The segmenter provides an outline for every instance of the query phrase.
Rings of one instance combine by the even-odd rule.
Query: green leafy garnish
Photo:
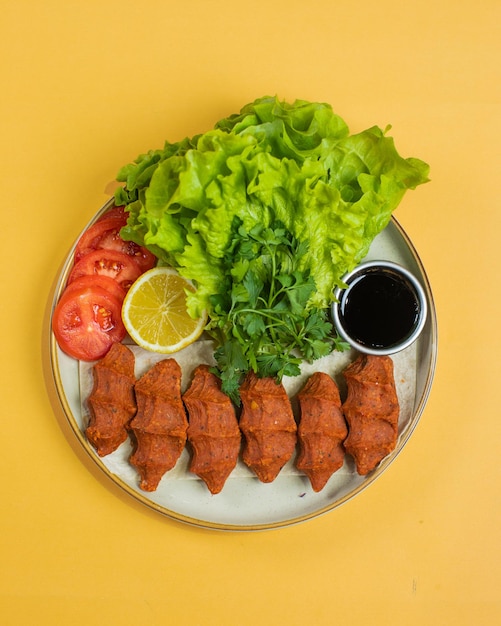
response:
[[[303,359],[312,361],[331,352],[334,346],[342,350],[346,346],[336,337],[325,310],[309,307],[308,303],[316,288],[310,269],[300,269],[300,261],[307,251],[309,243],[299,241],[278,221],[267,227],[258,224],[248,232],[239,218],[235,217],[232,226],[232,237],[224,258],[226,280],[219,293],[209,298],[213,317],[207,330],[216,339],[218,346],[215,353],[223,388],[233,399],[237,400],[239,382],[249,368],[263,376],[269,376],[280,380],[284,375],[293,376],[300,374],[299,367]]]
[[[116,180],[125,184],[116,192],[116,202],[129,212],[128,225],[122,229],[121,236],[144,246],[196,284],[197,291],[188,295],[189,312],[195,318],[207,309],[210,319],[208,330],[217,342],[216,357],[226,391],[236,391],[241,375],[250,369],[263,376],[295,375],[302,359],[312,360],[334,349],[343,348],[332,329],[327,311],[342,276],[364,258],[375,236],[384,229],[406,191],[428,181],[429,165],[418,159],[400,157],[387,131],[375,126],[352,136],[346,124],[327,104],[299,100],[289,104],[267,96],[243,107],[240,113],[219,121],[211,131],[146,153],[121,169]]]

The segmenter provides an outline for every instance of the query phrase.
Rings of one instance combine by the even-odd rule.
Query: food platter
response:
[[[52,313],[65,285],[72,262],[74,247],[70,250],[56,279],[49,316],[49,355],[51,379],[72,439],[98,467],[103,477],[136,502],[171,519],[204,528],[231,531],[247,531],[279,528],[305,521],[335,509],[361,492],[383,473],[402,450],[412,434],[424,410],[432,385],[437,354],[437,323],[432,293],[425,270],[411,241],[394,217],[385,230],[376,237],[365,260],[388,260],[401,264],[416,276],[425,290],[429,313],[424,329],[415,343],[393,357],[397,390],[401,407],[397,447],[368,476],[359,476],[349,457],[319,493],[313,491],[306,476],[294,468],[293,458],[271,484],[261,483],[240,461],[220,493],[212,496],[202,481],[188,471],[189,451],[185,450],[174,469],[165,475],[156,491],[149,493],[141,491],[137,475],[128,462],[131,449],[129,441],[122,444],[118,450],[104,458],[99,457],[87,440],[84,432],[88,419],[86,401],[92,381],[91,364],[85,364],[66,355],[60,350],[50,329]],[[343,394],[341,370],[357,356],[354,350],[330,355],[303,367],[301,376],[283,380],[291,401],[307,376],[318,369],[334,376]],[[212,347],[211,342],[203,339],[173,356],[182,367],[184,387],[193,368],[202,362],[211,363]],[[136,346],[131,346],[136,356],[136,374],[139,375],[156,361],[167,356],[145,352]],[[113,204],[112,199],[102,207],[91,223],[100,217]]]

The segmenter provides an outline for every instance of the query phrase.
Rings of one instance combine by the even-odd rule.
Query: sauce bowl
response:
[[[360,264],[341,278],[345,286],[336,288],[334,292],[335,301],[332,305],[332,316],[335,328],[341,338],[362,353],[377,355],[387,355],[401,351],[412,344],[419,336],[425,324],[427,315],[427,302],[424,290],[418,279],[410,271],[398,264],[390,261],[377,260]]]

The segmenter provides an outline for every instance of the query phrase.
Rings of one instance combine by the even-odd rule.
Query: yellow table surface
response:
[[[193,624],[202,626],[332,624],[499,624],[501,619],[500,456],[501,451],[499,293],[500,46],[501,4],[496,0],[421,1],[383,0],[376,2],[269,0],[240,3],[224,0],[148,1],[90,0],[86,2],[7,0],[2,3],[0,23],[1,68],[0,143],[2,265],[0,307],[2,335],[1,384],[0,622],[7,625],[46,624]],[[85,461],[58,418],[49,399],[42,356],[46,351],[48,298],[61,263],[81,229],[107,199],[118,168],[147,150],[204,130],[253,99],[266,94],[329,102],[355,132],[373,125],[393,124],[391,133],[401,154],[423,158],[431,165],[431,182],[407,194],[395,214],[418,250],[432,285],[439,325],[439,356],[431,396],[412,439],[388,470],[362,494],[332,512],[299,525],[258,533],[233,533],[197,529],[165,518],[118,494]]]

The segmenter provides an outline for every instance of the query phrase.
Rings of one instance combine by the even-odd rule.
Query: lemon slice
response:
[[[123,322],[130,336],[138,345],[147,350],[160,353],[173,353],[193,343],[201,334],[207,322],[207,314],[195,320],[188,313],[186,303],[186,290],[194,292],[195,288],[192,283],[178,274],[174,269],[165,267],[156,267],[143,273],[131,286],[123,302],[122,311]]]

